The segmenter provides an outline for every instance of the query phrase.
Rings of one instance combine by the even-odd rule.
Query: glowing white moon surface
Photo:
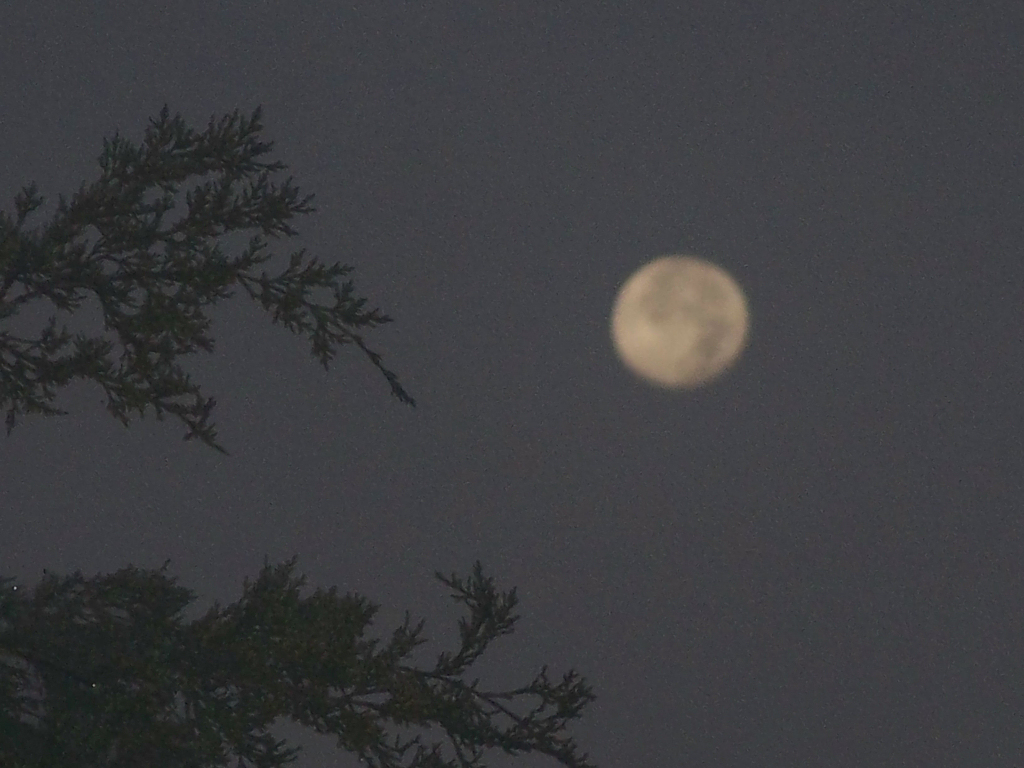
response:
[[[715,379],[731,366],[745,346],[749,322],[747,303],[743,292],[730,275],[710,262],[691,256],[665,256],[648,263],[633,274],[622,286],[615,301],[611,318],[611,333],[615,350],[625,365],[637,375],[658,386],[675,389],[687,389],[699,387]]]

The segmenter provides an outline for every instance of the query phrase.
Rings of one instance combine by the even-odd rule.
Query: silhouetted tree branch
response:
[[[139,147],[118,136],[104,142],[100,179],[87,187],[84,183],[68,204],[61,195],[55,218],[39,230],[25,231],[24,222],[44,202],[33,183],[16,196],[14,219],[0,211],[0,321],[13,316],[28,302],[46,298],[59,310],[73,312],[90,295],[98,299],[106,330],[116,334],[120,354],[114,359],[115,344],[103,337],[71,336],[53,315],[36,340],[0,331],[0,400],[9,436],[19,414],[65,414],[51,405],[57,390],[76,378],[89,379],[104,387],[109,411],[128,426],[131,412],[153,408],[159,420],[168,411],[189,427],[185,439],[197,438],[223,452],[210,417],[216,399],[205,397],[177,362],[179,356],[214,349],[204,308],[232,295],[238,285],[271,314],[273,321],[310,338],[313,355],[327,368],[339,345],[354,343],[386,378],[394,395],[407,404],[416,404],[376,353],[367,346],[360,331],[392,321],[377,309],[369,309],[347,277],[353,268],[337,263],[327,267],[301,250],[291,253],[288,267],[275,277],[253,269],[271,258],[267,240],[297,235],[289,221],[315,210],[289,179],[278,186],[270,177],[287,166],[262,160],[274,144],[259,140],[261,109],[247,119],[236,111],[197,133],[166,108],[151,122]],[[239,257],[225,256],[217,240],[223,235],[240,231],[256,231]],[[183,183],[199,182],[185,193],[185,215],[170,221]],[[314,289],[330,289],[334,302],[320,303],[313,296]]]
[[[275,567],[266,564],[254,584],[246,580],[241,601],[186,623],[181,614],[196,596],[160,571],[129,568],[90,579],[49,575],[31,592],[0,576],[0,768],[215,768],[236,760],[236,768],[276,768],[291,762],[297,751],[269,734],[274,720],[285,717],[338,739],[339,746],[378,768],[476,768],[489,751],[545,753],[569,768],[592,768],[565,731],[594,695],[575,671],[552,683],[544,666],[530,683],[505,691],[483,691],[467,672],[495,639],[513,632],[516,591],[500,594],[477,562],[468,580],[437,575],[470,614],[459,621],[460,646],[424,670],[406,662],[422,642],[423,621],[413,625],[408,613],[387,644],[364,637],[378,607],[358,595],[339,596],[334,588],[301,597],[304,578],[293,578],[294,559]],[[13,220],[0,212],[0,323],[32,300],[47,299],[60,311],[75,311],[89,294],[99,299],[105,330],[115,332],[121,351],[115,362],[111,340],[70,334],[51,317],[37,340],[0,331],[0,396],[9,435],[19,414],[63,414],[52,405],[56,390],[76,378],[92,379],[106,390],[109,411],[129,426],[131,411],[171,412],[189,427],[188,434],[223,452],[209,418],[215,399],[205,398],[177,363],[178,356],[214,348],[204,307],[231,296],[237,284],[291,331],[309,336],[313,353],[326,368],[338,345],[354,343],[386,377],[395,397],[415,404],[358,332],[391,320],[356,296],[345,265],[324,266],[298,250],[278,277],[251,271],[269,259],[266,238],[295,235],[288,220],[313,210],[288,181],[277,187],[268,179],[284,165],[258,161],[272,146],[258,141],[260,110],[247,121],[235,112],[198,135],[164,108],[138,148],[117,137],[104,143],[100,180],[60,203],[54,219],[41,230],[26,233],[23,222],[43,203],[32,185],[16,196]],[[246,228],[258,231],[238,258],[225,257],[215,238]],[[212,176],[185,193],[186,214],[174,222],[165,219],[184,180]],[[315,288],[330,288],[334,304],[319,304],[310,295]],[[444,735],[428,743],[423,730]]]
[[[594,696],[584,680],[571,670],[554,684],[543,667],[530,683],[507,691],[482,691],[478,679],[466,679],[471,667],[495,639],[514,632],[516,592],[499,593],[477,562],[468,580],[436,574],[469,613],[459,621],[460,645],[454,652],[440,654],[432,669],[419,669],[404,661],[422,643],[423,620],[414,625],[408,614],[386,643],[364,635],[379,607],[360,596],[319,589],[303,598],[304,577],[292,577],[295,558],[277,566],[265,565],[255,583],[246,580],[241,601],[223,608],[216,604],[201,618],[185,623],[180,615],[196,596],[159,570],[144,571],[131,567],[87,580],[79,573],[61,578],[48,573],[31,594],[0,578],[0,764],[14,768],[121,766],[225,766],[237,758],[237,765],[272,768],[290,763],[298,751],[270,735],[269,728],[278,718],[288,718],[318,732],[337,736],[339,747],[380,768],[468,768],[482,765],[487,752],[542,753],[571,768],[593,768],[564,730]],[[424,737],[428,728],[444,737],[427,742]],[[404,737],[397,730],[420,729]]]

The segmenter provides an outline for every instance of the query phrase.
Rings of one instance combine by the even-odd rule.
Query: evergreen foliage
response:
[[[118,136],[104,142],[98,181],[81,187],[69,203],[60,195],[57,213],[48,225],[28,232],[24,222],[44,202],[33,183],[15,197],[15,219],[0,211],[0,321],[13,316],[28,302],[47,298],[59,311],[74,312],[91,293],[99,302],[106,330],[116,334],[121,353],[114,362],[115,343],[101,336],[72,335],[52,317],[37,339],[26,339],[0,330],[0,409],[5,409],[8,435],[21,414],[65,414],[51,404],[58,389],[76,378],[91,379],[105,389],[108,410],[127,426],[134,410],[142,417],[150,406],[161,421],[167,411],[189,426],[185,439],[197,438],[226,454],[209,419],[216,399],[205,397],[177,362],[178,356],[214,349],[205,308],[232,295],[238,285],[272,315],[273,322],[308,336],[314,353],[326,370],[338,346],[351,343],[359,347],[386,378],[394,395],[407,404],[416,405],[396,376],[366,344],[360,331],[392,321],[378,309],[368,309],[348,276],[353,268],[337,263],[327,267],[301,249],[290,254],[289,265],[280,275],[254,274],[254,268],[272,258],[269,240],[298,235],[289,222],[297,215],[313,212],[312,195],[302,197],[290,178],[278,186],[270,177],[287,166],[259,159],[271,151],[273,143],[259,141],[261,111],[258,107],[248,120],[235,111],[198,133],[164,107],[158,119],[152,119],[140,147]],[[218,240],[228,233],[252,231],[247,248],[236,258],[225,255]],[[185,214],[169,222],[182,186],[193,179],[199,183],[185,192]],[[312,292],[329,288],[334,303],[319,303]]]
[[[131,567],[87,580],[79,573],[61,578],[48,573],[31,594],[11,579],[0,579],[0,764],[6,768],[201,767],[227,766],[273,768],[291,763],[299,750],[274,737],[269,729],[278,718],[287,718],[323,734],[335,734],[338,746],[378,768],[467,768],[481,765],[489,749],[513,755],[537,751],[573,768],[592,767],[565,730],[595,696],[574,670],[553,683],[543,667],[529,684],[510,690],[488,691],[466,676],[493,640],[514,631],[516,590],[500,594],[477,562],[469,579],[436,574],[470,614],[459,621],[460,648],[439,654],[433,668],[419,669],[405,660],[423,642],[423,620],[414,625],[408,613],[386,643],[365,636],[379,607],[359,595],[319,589],[303,597],[304,577],[293,577],[296,558],[276,566],[265,565],[256,582],[245,581],[242,599],[224,608],[216,604],[201,618],[185,623],[181,613],[196,597],[160,570],[144,571]],[[444,737],[426,741],[430,730]]]
[[[407,663],[411,652],[424,642],[422,620],[414,625],[408,615],[386,643],[365,636],[379,607],[360,596],[319,589],[303,598],[304,577],[293,577],[295,558],[277,566],[266,564],[255,582],[246,581],[240,601],[188,623],[182,613],[196,598],[162,570],[125,569],[91,578],[47,574],[32,591],[0,576],[0,768],[216,768],[275,768],[293,761],[298,750],[273,737],[268,728],[281,717],[338,738],[338,746],[377,768],[472,768],[495,750],[514,755],[538,751],[571,768],[592,768],[565,730],[594,697],[584,680],[571,670],[553,683],[544,666],[528,684],[510,690],[486,691],[468,673],[493,640],[514,631],[516,592],[499,593],[478,562],[468,580],[436,574],[469,613],[459,622],[460,646],[426,669]],[[259,141],[260,109],[247,120],[236,111],[198,134],[165,107],[138,147],[116,136],[103,144],[100,179],[60,204],[50,224],[28,232],[24,222],[43,202],[32,184],[16,196],[14,219],[0,211],[0,324],[33,300],[47,299],[60,311],[74,312],[90,294],[100,301],[106,331],[116,333],[121,355],[109,339],[70,334],[51,317],[37,340],[0,330],[0,397],[9,437],[19,415],[65,413],[51,405],[59,388],[78,378],[96,381],[107,393],[109,411],[128,426],[133,412],[171,413],[189,428],[187,435],[223,452],[209,418],[214,404],[179,366],[177,357],[214,348],[204,308],[242,288],[286,328],[309,337],[313,354],[326,368],[338,345],[356,344],[384,376],[396,398],[416,404],[363,339],[360,331],[391,321],[356,295],[347,265],[324,266],[300,249],[276,278],[251,271],[269,259],[268,239],[297,234],[288,221],[314,210],[289,180],[278,186],[269,177],[286,166],[259,160],[273,145]],[[255,230],[241,256],[225,256],[216,240],[227,232]],[[183,183],[197,177],[201,183],[186,191],[184,216],[167,221]],[[334,303],[319,304],[312,290],[330,289]]]

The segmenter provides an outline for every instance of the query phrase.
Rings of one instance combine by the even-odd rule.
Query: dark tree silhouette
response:
[[[188,624],[180,614],[195,596],[162,572],[127,568],[96,578],[46,576],[31,595],[9,579],[0,579],[0,764],[8,768],[180,767],[249,766],[272,768],[292,762],[298,751],[268,732],[275,719],[286,718],[338,739],[338,745],[371,766],[428,768],[481,766],[489,750],[515,754],[539,752],[573,768],[593,766],[564,731],[594,697],[586,682],[572,671],[552,683],[544,666],[530,683],[511,690],[487,691],[465,676],[494,639],[513,632],[516,591],[500,594],[477,562],[469,579],[436,575],[470,613],[459,621],[460,647],[440,655],[432,668],[420,669],[404,661],[422,642],[423,621],[413,625],[408,613],[386,644],[364,636],[378,607],[361,596],[320,589],[303,598],[304,578],[292,577],[295,558],[275,567],[265,566],[255,583],[246,582],[241,600],[225,608],[215,605],[202,617]],[[445,738],[425,741],[425,730],[439,730]],[[404,737],[399,729],[420,731]]]
[[[79,190],[68,204],[61,195],[56,216],[44,228],[25,231],[25,219],[44,202],[33,183],[15,197],[16,218],[0,213],[0,321],[15,315],[28,302],[47,298],[58,310],[75,311],[90,293],[100,302],[105,330],[115,332],[121,351],[116,364],[112,356],[115,345],[105,337],[70,336],[65,325],[58,331],[54,315],[37,339],[25,339],[0,330],[0,408],[5,408],[8,435],[20,414],[64,414],[51,404],[58,389],[76,378],[92,379],[106,390],[108,410],[127,426],[132,412],[153,408],[159,420],[168,411],[190,427],[185,439],[197,437],[226,454],[209,419],[216,399],[205,397],[176,361],[179,356],[214,349],[204,308],[230,296],[239,285],[280,323],[296,333],[308,334],[314,354],[326,369],[338,346],[351,343],[359,347],[386,378],[394,395],[407,404],[416,404],[376,353],[367,346],[360,331],[392,321],[389,316],[367,306],[346,277],[353,268],[337,263],[327,267],[314,258],[305,263],[305,248],[291,254],[288,268],[275,277],[251,271],[271,258],[267,240],[297,234],[288,221],[315,210],[289,179],[276,186],[270,176],[286,165],[262,160],[274,143],[259,141],[261,109],[257,108],[248,120],[235,111],[198,134],[164,107],[158,119],[151,120],[140,147],[117,136],[104,142],[99,180]],[[248,246],[238,257],[226,257],[217,240],[227,233],[252,231]],[[185,192],[185,214],[169,222],[181,186],[192,179],[201,182]],[[330,289],[332,304],[317,303],[313,290]]]
[[[160,570],[125,569],[91,578],[47,574],[33,590],[0,576],[0,767],[5,768],[215,768],[275,768],[293,761],[297,750],[269,734],[275,719],[286,718],[338,739],[338,746],[377,768],[471,768],[495,750],[514,755],[538,751],[571,768],[592,767],[565,730],[595,696],[574,670],[552,683],[544,666],[528,684],[502,691],[485,691],[467,674],[493,640],[514,631],[516,592],[499,593],[477,562],[469,579],[436,575],[470,614],[459,621],[460,645],[427,669],[408,664],[408,656],[426,640],[408,615],[386,644],[365,636],[378,607],[360,596],[319,589],[303,598],[294,560],[264,567],[254,584],[246,581],[240,601],[225,608],[215,605],[200,619],[186,623],[181,613],[196,597]],[[15,219],[0,213],[0,324],[31,300],[46,299],[61,311],[75,311],[90,293],[100,301],[106,331],[114,331],[122,352],[115,363],[111,340],[70,334],[51,317],[37,340],[0,331],[0,407],[5,407],[8,438],[19,414],[62,414],[51,404],[58,389],[76,378],[94,380],[106,391],[110,411],[128,427],[131,412],[172,413],[202,442],[225,453],[209,417],[214,404],[178,365],[178,357],[214,347],[204,309],[240,286],[292,332],[309,334],[313,354],[326,368],[339,345],[356,344],[385,376],[396,398],[415,404],[360,333],[391,320],[356,296],[345,265],[323,266],[300,250],[277,278],[250,271],[268,259],[267,238],[296,235],[288,220],[314,210],[289,181],[275,187],[269,175],[286,166],[259,161],[273,145],[258,141],[260,109],[248,121],[234,112],[197,134],[164,108],[138,148],[117,137],[104,143],[100,180],[59,204],[54,220],[39,231],[24,230],[26,218],[43,203],[33,184],[15,198]],[[235,230],[257,230],[239,258],[226,258],[216,239]],[[175,222],[165,220],[183,181],[213,175],[185,193],[186,213]],[[334,304],[319,305],[310,294],[316,288],[332,290]]]

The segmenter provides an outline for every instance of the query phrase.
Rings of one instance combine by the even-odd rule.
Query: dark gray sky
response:
[[[347,348],[325,374],[302,339],[277,326],[243,293],[214,311],[216,350],[186,365],[218,404],[214,416],[230,458],[186,441],[180,423],[149,418],[126,429],[103,409],[100,388],[78,384],[59,400],[70,416],[26,419],[0,445],[0,571],[34,584],[43,570],[109,572],[128,563],[169,569],[205,600],[233,601],[262,564],[296,555],[311,584],[358,591],[383,604],[381,632],[407,608],[427,618],[431,654],[454,641],[455,611],[432,571],[466,573],[474,560],[522,597],[519,632],[493,649],[493,681],[523,681],[542,663],[584,673],[599,697],[574,733],[601,766],[847,767],[1024,765],[1024,523],[1021,516],[1024,353],[1024,158],[1021,147],[1024,6],[1017,2],[682,3],[688,10],[655,12],[655,4],[467,3],[200,2],[90,3],[39,1],[6,4],[0,29],[0,195],[9,214],[18,188],[34,179],[50,203],[97,177],[102,138],[118,131],[135,142],[165,103],[201,130],[211,116],[264,105],[265,136],[319,210],[297,223],[303,235],[278,247],[355,265],[357,287],[396,319],[371,339],[420,405],[404,407],[361,355]],[[735,368],[711,387],[685,395],[652,389],[623,370],[610,347],[607,319],[616,290],[634,269],[658,255],[695,252],[729,270],[749,295],[751,344]],[[299,766],[354,765],[318,740]],[[70,327],[98,332],[98,306],[88,304]]]

